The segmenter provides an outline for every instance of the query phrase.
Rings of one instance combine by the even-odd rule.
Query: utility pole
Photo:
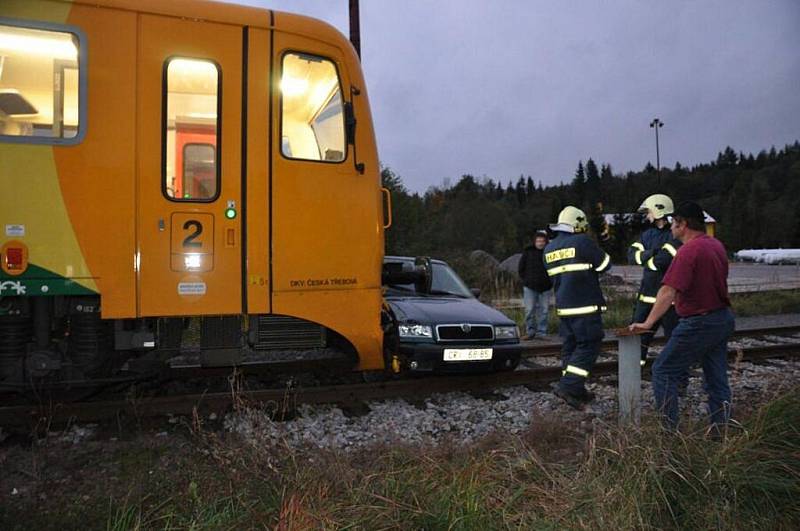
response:
[[[359,4],[359,0],[349,0],[349,14],[350,36],[350,40],[356,51],[360,59],[361,55],[360,38],[360,25]]]
[[[650,127],[655,129],[656,147],[657,163],[657,167],[658,185],[660,188],[661,182],[660,160],[659,145],[659,141],[658,132],[659,128],[663,127],[664,123],[658,118],[654,118],[650,123]]]

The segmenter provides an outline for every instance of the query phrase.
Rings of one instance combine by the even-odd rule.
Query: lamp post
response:
[[[658,118],[654,118],[650,123],[650,127],[655,129],[656,146],[657,164],[657,170],[658,182],[659,188],[661,184],[660,179],[661,175],[660,170],[660,158],[659,147],[658,132],[659,128],[663,127],[664,123]]]

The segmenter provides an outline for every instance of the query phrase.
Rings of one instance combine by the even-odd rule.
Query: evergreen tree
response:
[[[586,186],[586,178],[584,168],[582,161],[580,160],[572,184],[572,190],[578,204],[582,206],[585,200]]]
[[[719,153],[717,159],[716,163],[718,167],[723,168],[729,168],[734,166],[738,163],[738,158],[736,152],[729,146],[727,146],[724,151]]]
[[[586,165],[586,196],[585,198],[587,206],[591,209],[600,199],[600,178],[597,166],[593,159],[589,158]]]
[[[519,206],[523,206],[525,204],[527,195],[526,194],[526,185],[524,177],[521,175],[517,182],[515,190],[517,201]]]
[[[380,175],[381,175],[381,180],[382,186],[393,192],[397,192],[402,194],[407,193],[407,190],[403,184],[400,177],[388,167],[382,167]]]
[[[527,177],[526,188],[526,193],[529,199],[533,197],[535,193],[535,185],[533,179],[529,176]]]
[[[602,187],[611,187],[613,184],[613,175],[612,170],[610,164],[602,164],[601,166],[600,179]]]
[[[464,174],[456,185],[452,189],[453,194],[457,195],[461,195],[469,197],[473,197],[477,196],[478,186],[473,176],[468,174]]]

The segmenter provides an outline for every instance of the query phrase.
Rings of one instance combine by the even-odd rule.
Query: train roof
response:
[[[78,5],[97,6],[128,11],[178,17],[182,18],[243,26],[259,27],[266,29],[277,29],[298,34],[306,35],[342,46],[351,47],[349,40],[333,26],[323,21],[310,17],[273,10],[211,0],[55,0],[62,2]]]

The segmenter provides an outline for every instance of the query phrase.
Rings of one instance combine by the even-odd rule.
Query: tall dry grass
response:
[[[427,448],[402,445],[378,446],[355,452],[335,452],[310,449],[298,451],[279,445],[261,445],[232,436],[197,429],[195,439],[199,451],[189,487],[176,488],[176,499],[155,512],[140,511],[134,499],[121,500],[109,514],[108,529],[162,527],[166,528],[229,529],[261,527],[277,529],[662,529],[797,529],[800,522],[800,389],[795,389],[755,412],[748,420],[721,440],[709,439],[700,425],[685,434],[666,434],[654,422],[634,431],[605,426],[588,435],[552,420],[534,419],[530,432],[518,437],[498,433],[466,449],[453,443]]]

